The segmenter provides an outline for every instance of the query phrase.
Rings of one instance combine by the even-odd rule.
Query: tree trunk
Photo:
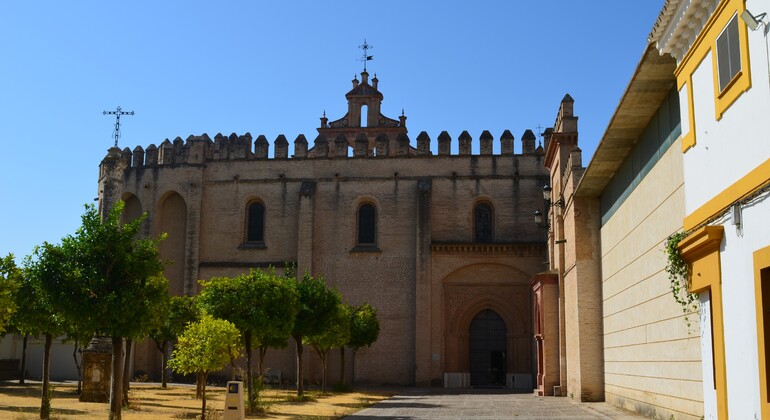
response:
[[[259,352],[258,373],[259,381],[260,385],[264,384],[264,358],[266,354],[268,347],[267,345],[263,345],[259,347],[260,354]]]
[[[109,420],[121,420],[122,393],[123,373],[123,337],[112,336],[112,370],[110,396],[109,400],[110,404]]]
[[[205,420],[206,416],[206,392],[205,394],[206,381],[207,373],[203,372],[202,371],[199,375],[202,379],[202,403],[201,420]]]
[[[322,393],[326,393],[326,389],[327,369],[327,360],[328,350],[324,350],[321,354],[322,364]]]
[[[131,373],[130,371],[131,367],[132,351],[132,344],[133,340],[127,337],[126,342],[126,355],[124,360],[123,373],[123,399],[122,404],[126,407],[129,403],[129,398],[128,394],[130,386]]]
[[[201,400],[202,396],[202,387],[203,389],[202,382],[202,375],[200,372],[196,374],[196,398]]]
[[[301,398],[304,394],[303,379],[303,353],[302,336],[293,336],[296,342],[297,364],[297,372],[296,370],[297,382],[296,386],[297,388],[297,396]]]
[[[49,393],[50,383],[50,350],[52,342],[52,334],[45,334],[44,357],[43,366],[42,391],[40,415],[40,419],[48,419],[50,415],[50,397]]]
[[[247,331],[244,335],[244,340],[246,355],[246,367],[247,389],[247,405],[250,413],[254,406],[255,400],[254,396],[254,392],[252,380],[252,365],[251,332]]]
[[[161,350],[161,366],[162,370],[161,377],[161,388],[167,388],[168,375],[167,372],[167,359],[168,341],[165,339],[159,349]]]
[[[340,384],[343,388],[345,385],[345,347],[341,345],[340,350]]]
[[[19,375],[19,385],[25,385],[26,355],[27,343],[28,339],[28,335],[26,333],[23,337],[23,346],[21,364]]]
[[[76,393],[79,395],[82,391],[82,368],[81,364],[78,360],[77,355],[78,351],[80,348],[80,342],[76,339],[74,344],[73,355],[74,362],[76,367],[78,376],[77,383],[77,389]]]

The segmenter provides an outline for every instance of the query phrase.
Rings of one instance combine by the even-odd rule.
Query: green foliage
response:
[[[178,373],[185,374],[216,371],[226,366],[232,358],[236,358],[240,355],[238,350],[240,337],[238,329],[229,321],[215,318],[205,313],[199,321],[189,324],[179,337],[177,345],[169,361],[169,366]]]
[[[13,254],[10,254],[0,260],[0,335],[4,334],[5,329],[8,322],[17,310],[16,297],[16,290],[20,287],[21,275],[20,269],[16,266]]]
[[[232,278],[226,277],[218,277],[202,282],[203,289],[199,295],[199,304],[205,312],[215,317],[228,320],[234,324],[242,334],[243,342],[247,357],[248,404],[250,408],[255,408],[256,396],[251,381],[252,374],[251,351],[254,344],[260,346],[278,342],[285,342],[291,333],[297,311],[298,294],[294,281],[276,275],[274,270],[270,269],[266,272],[252,269],[249,273]]]
[[[184,374],[197,373],[200,386],[200,393],[202,401],[201,419],[206,420],[206,395],[205,388],[207,375],[211,372],[221,369],[231,360],[239,357],[238,344],[240,340],[239,330],[229,321],[214,318],[208,314],[204,314],[200,321],[189,324],[181,335],[169,361],[169,365],[174,371]]]
[[[337,312],[337,307],[341,301],[341,297],[338,292],[327,288],[323,277],[319,276],[315,278],[306,273],[301,280],[297,282],[297,289],[299,293],[299,309],[293,329],[292,335],[295,337],[307,337],[321,334],[331,325]]]
[[[200,312],[195,297],[187,296],[169,296],[168,300],[161,307],[159,313],[161,315],[160,320],[150,332],[149,336],[157,342],[168,342],[176,340],[179,335],[183,332],[187,325],[200,319]]]
[[[379,321],[377,317],[377,309],[366,302],[351,310],[350,333],[350,339],[346,344],[355,350],[357,350],[365,346],[369,346],[377,340],[380,329]]]
[[[118,201],[103,220],[93,205],[88,205],[82,219],[82,225],[75,234],[65,237],[60,248],[66,269],[46,277],[43,286],[50,295],[56,308],[70,320],[75,320],[87,329],[116,337],[136,337],[147,333],[155,314],[153,309],[160,305],[168,291],[167,280],[162,276],[163,264],[160,259],[157,244],[163,238],[151,239],[138,239],[143,216],[125,224],[120,221],[124,205],[122,201]]]
[[[33,255],[25,258],[23,273],[17,295],[17,302],[19,310],[12,319],[13,328],[23,335],[39,336],[43,334],[60,335],[63,331],[63,320],[61,316],[55,309],[51,297],[43,286],[45,282],[62,275],[66,272],[67,266],[66,257],[59,246],[46,243],[35,248]]]
[[[675,300],[682,308],[683,313],[697,312],[699,305],[698,294],[688,292],[688,281],[689,269],[688,265],[682,258],[678,248],[679,242],[687,236],[687,232],[679,232],[672,235],[667,239],[665,251],[667,256],[667,264],[664,270],[668,273],[670,282],[670,289]]]
[[[286,279],[275,274],[273,270],[266,272],[251,269],[250,273],[232,278],[224,277],[213,278],[208,281],[202,282],[203,288],[199,296],[199,303],[203,310],[215,317],[225,319],[233,323],[243,334],[250,333],[258,345],[265,339],[274,338],[285,341],[291,333],[297,310],[298,295],[295,285]]]
[[[328,352],[328,350],[346,345],[350,338],[351,327],[350,328],[353,309],[350,305],[339,303],[334,311],[331,315],[330,325],[324,330],[319,333],[307,337],[306,342],[314,347],[319,354]]]

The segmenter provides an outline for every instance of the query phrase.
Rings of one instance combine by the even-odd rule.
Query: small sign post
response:
[[[224,420],[240,420],[245,419],[243,381],[229,381],[227,384],[225,400]]]

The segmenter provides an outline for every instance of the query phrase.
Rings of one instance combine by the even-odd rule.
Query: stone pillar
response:
[[[501,151],[501,155],[508,156],[514,154],[514,137],[509,130],[505,130],[501,136],[500,141]]]
[[[405,133],[400,133],[397,138],[397,145],[396,156],[409,156],[410,141],[409,136]]]
[[[484,130],[480,136],[480,155],[492,155],[492,147],[493,137],[488,130]]]
[[[458,138],[459,142],[459,155],[470,155],[472,148],[472,138],[467,131],[463,131]]]
[[[440,356],[439,351],[431,346],[431,244],[431,195],[432,185],[430,179],[420,179],[417,184],[416,240],[416,265],[415,280],[416,284],[415,297],[415,307],[416,311],[415,320],[415,385],[420,386],[431,385],[433,379],[440,381],[440,377],[434,378],[431,373],[434,369],[438,371],[441,365],[440,357],[434,360],[432,352]]]
[[[369,142],[366,134],[362,132],[357,135],[354,142],[354,157],[359,158],[368,156],[369,148]]]
[[[338,134],[334,141],[334,157],[339,158],[347,158],[348,146],[348,142],[346,136],[343,134]]]
[[[111,373],[112,343],[111,337],[101,336],[94,336],[82,354],[83,376],[83,383],[82,392],[79,398],[80,402],[92,402],[105,403],[109,402]]]
[[[328,151],[329,143],[327,138],[323,134],[319,134],[314,141],[313,156],[311,157],[320,158],[324,158],[328,157]]]
[[[294,153],[293,158],[306,158],[308,151],[308,144],[307,140],[303,134],[299,134],[294,141]]]
[[[269,143],[264,135],[259,135],[254,142],[255,149],[254,154],[256,159],[267,159],[269,150]]]
[[[527,129],[523,135],[521,139],[522,145],[522,154],[530,154],[535,152],[535,144],[536,138],[531,129]]]
[[[531,284],[534,296],[535,319],[534,324],[534,335],[536,343],[537,371],[535,390],[536,395],[543,396],[561,396],[554,393],[554,387],[558,386],[560,382],[559,377],[560,373],[559,358],[559,325],[558,288],[558,273],[542,273],[533,277]]]
[[[376,146],[376,157],[387,157],[389,154],[389,140],[386,134],[383,133],[377,136],[375,140]]]
[[[451,155],[451,138],[447,131],[442,131],[438,137],[438,155]]]
[[[102,161],[100,165],[99,188],[99,214],[104,217],[121,196],[123,188],[123,175],[128,165],[122,155],[121,150],[117,147],[113,147],[108,150],[108,153]]]
[[[300,279],[304,272],[313,273],[314,208],[314,202],[316,187],[316,182],[305,181],[301,183],[300,191],[298,215],[297,260],[297,275]]]
[[[421,131],[417,138],[417,155],[431,155],[430,148],[430,138],[426,131]]]
[[[274,147],[275,153],[274,157],[277,159],[288,159],[288,148],[289,144],[286,138],[283,134],[279,134],[274,142]]]

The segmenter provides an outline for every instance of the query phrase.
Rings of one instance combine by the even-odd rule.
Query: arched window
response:
[[[264,205],[260,202],[254,202],[249,204],[247,214],[247,229],[246,242],[264,242]]]
[[[360,110],[361,116],[361,122],[360,126],[363,127],[368,127],[368,107],[365,103],[364,105],[362,105]]]
[[[358,210],[358,232],[357,245],[374,246],[376,243],[376,210],[374,205],[366,203],[360,206]]]
[[[493,238],[493,213],[491,205],[484,203],[478,203],[474,209],[474,242],[492,242]]]

